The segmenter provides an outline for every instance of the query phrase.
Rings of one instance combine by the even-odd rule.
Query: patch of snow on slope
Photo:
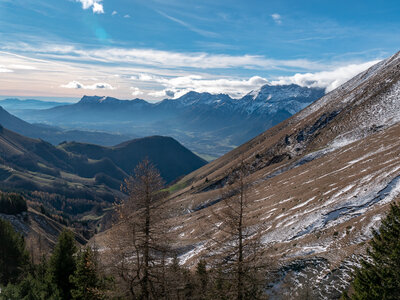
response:
[[[314,197],[313,197],[306,201],[291,208],[290,210],[295,210],[306,205],[310,202],[314,200],[316,197],[315,195]]]

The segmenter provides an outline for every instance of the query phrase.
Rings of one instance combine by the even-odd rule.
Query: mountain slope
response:
[[[191,249],[179,257],[186,265],[193,265],[199,258],[207,256],[206,250],[215,243],[206,237],[218,238],[218,232],[213,225],[213,212],[221,208],[222,188],[235,178],[234,174],[242,161],[252,170],[247,177],[248,189],[246,196],[250,202],[248,220],[254,225],[262,228],[262,242],[265,249],[265,261],[269,262],[271,267],[268,292],[272,299],[300,299],[306,292],[314,299],[336,299],[347,284],[352,265],[357,264],[357,254],[365,252],[365,242],[371,238],[371,228],[377,227],[390,202],[400,199],[400,52],[360,74],[295,115],[220,158],[184,177],[176,186],[187,186],[171,196],[169,203],[171,210],[179,212],[169,222],[181,225],[176,228],[177,247]]]
[[[66,151],[78,154],[85,155],[89,158],[94,159],[109,159],[128,174],[132,174],[135,167],[144,157],[148,157],[160,171],[162,177],[168,182],[170,182],[188,173],[205,165],[206,161],[197,156],[184,147],[175,140],[171,138],[158,136],[149,137],[128,141],[113,147],[103,147],[95,145],[76,143],[65,143],[59,146]]]
[[[251,93],[241,99],[232,99],[228,95],[190,92],[177,99],[169,99],[153,104],[140,99],[128,100],[119,100],[111,97],[85,96],[77,104],[60,106],[49,109],[17,115],[28,121],[35,122],[43,122],[47,124],[64,126],[72,128],[81,128],[146,136],[158,134],[174,137],[188,147],[198,153],[219,156],[294,114],[325,94],[323,89],[301,87],[296,85],[287,85],[277,86],[265,85],[259,90]]]

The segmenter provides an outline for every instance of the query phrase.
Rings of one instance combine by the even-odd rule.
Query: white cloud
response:
[[[104,12],[103,4],[101,4],[102,0],[75,0],[76,2],[80,2],[82,5],[82,7],[84,10],[92,8],[93,13],[101,14],[105,13]]]
[[[137,96],[142,95],[145,93],[143,92],[137,87],[131,87],[130,90],[131,88],[132,92],[131,94],[134,96]]]
[[[114,16],[118,14],[118,12],[117,11],[113,11],[111,15]]]
[[[272,19],[276,22],[274,23],[281,24],[282,24],[282,18],[280,14],[275,13],[271,15]]]
[[[224,93],[236,98],[242,97],[252,90],[268,83],[267,79],[257,76],[252,77],[248,79],[231,79],[227,78],[219,79],[206,79],[198,75],[190,75],[188,76],[181,76],[168,79],[166,78],[155,78],[154,81],[159,83],[165,88],[162,90],[149,93],[150,96],[157,97],[179,97],[190,91],[203,92],[208,92],[214,94]]]
[[[0,73],[10,73],[14,71],[11,70],[6,68],[1,65],[0,66]]]
[[[104,10],[103,5],[98,3],[94,3],[93,6],[93,13],[104,14]]]
[[[174,97],[176,92],[171,90],[160,90],[162,91],[157,91],[148,93],[148,95],[157,98],[162,98],[167,97],[172,98]]]
[[[132,17],[128,14],[124,15],[124,18],[128,18]]]
[[[90,85],[84,85],[77,81],[72,81],[67,84],[63,85],[61,85],[62,88],[75,89],[76,89],[95,90],[100,89],[114,90],[114,87],[107,83],[97,83]]]
[[[143,73],[142,73],[135,75],[131,76],[132,81],[133,80],[144,81],[156,81],[162,78],[163,77],[156,76],[149,74]]]
[[[15,70],[35,70],[38,68],[31,66],[27,65],[13,64],[12,65],[8,65],[8,68]]]
[[[326,88],[326,92],[329,92],[336,88],[361,72],[367,69],[373,65],[379,62],[379,60],[375,60],[364,63],[358,64],[351,64],[347,66],[340,67],[330,71],[325,71],[313,73],[308,73],[302,74],[298,73],[292,76],[281,77],[277,80],[272,82],[272,84],[296,84],[301,86],[314,87]]]

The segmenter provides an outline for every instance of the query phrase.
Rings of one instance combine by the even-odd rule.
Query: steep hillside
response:
[[[262,244],[265,250],[264,259],[270,266],[268,292],[272,299],[300,299],[306,293],[313,299],[337,299],[342,289],[346,287],[351,267],[358,262],[355,254],[365,253],[365,242],[371,238],[371,228],[377,227],[390,202],[400,198],[400,52],[360,74],[295,115],[218,159],[183,178],[177,186],[186,186],[172,195],[168,203],[174,215],[171,219],[179,248],[188,250],[180,256],[182,262],[190,266],[214,247],[220,233],[216,228],[223,226],[223,222],[215,226],[214,212],[222,208],[224,193],[222,188],[235,180],[234,174],[242,161],[251,170],[246,180],[249,213],[244,217],[262,233]],[[108,235],[98,236],[98,242]]]
[[[266,85],[258,90],[251,93],[240,99],[233,99],[227,95],[204,93],[190,92],[177,99],[166,99],[158,103],[150,103],[141,99],[127,100],[119,100],[111,97],[85,96],[76,104],[60,106],[45,110],[31,111],[25,113],[21,111],[18,115],[25,120],[32,122],[37,122],[74,128],[82,128],[127,134],[135,134],[140,136],[161,135],[174,137],[192,150],[198,153],[218,157],[246,141],[289,117],[325,94],[323,89],[301,87],[297,85],[282,85],[276,86]]]
[[[29,250],[36,262],[40,261],[43,255],[47,256],[56,244],[59,234],[64,230],[65,226],[51,218],[39,212],[32,208],[29,208],[27,212],[15,215],[3,214],[0,213],[0,218],[7,220],[11,223],[16,230],[24,236]],[[84,245],[87,241],[82,235],[76,234],[76,241],[80,244]]]

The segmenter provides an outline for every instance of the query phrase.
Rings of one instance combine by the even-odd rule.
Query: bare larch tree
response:
[[[161,191],[164,184],[159,172],[149,160],[145,159],[137,165],[134,171],[134,175],[127,178],[121,188],[129,196],[115,205],[118,213],[118,222],[114,227],[116,231],[111,237],[109,245],[111,268],[126,285],[132,299],[154,299],[165,298],[162,294],[165,289],[162,271],[165,267],[165,257],[168,250],[168,244],[166,220],[166,212],[163,208],[166,193]]]

